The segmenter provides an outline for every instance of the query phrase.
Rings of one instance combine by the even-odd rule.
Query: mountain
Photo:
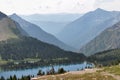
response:
[[[65,26],[69,23],[75,20],[81,16],[83,15],[81,14],[72,14],[64,13],[61,13],[57,14],[40,14],[26,15],[20,15],[22,18],[26,20],[39,26],[45,31],[56,36],[56,34],[60,32],[64,27]]]
[[[80,49],[80,52],[83,52],[88,56],[101,51],[112,49],[120,48],[120,22],[118,22],[118,23],[109,28],[108,28],[102,32],[101,33],[101,34],[96,37],[84,46]]]
[[[48,33],[49,33],[55,36],[68,24],[71,22],[59,22],[45,21],[41,21],[37,20],[35,21],[31,20],[30,22],[35,24],[39,26],[40,26],[40,28],[47,32]],[[28,19],[27,21],[29,21]]]
[[[7,15],[6,15],[1,12],[0,13],[0,41],[5,40],[12,38],[19,38],[21,34],[24,35],[28,35],[23,31],[25,30],[22,30],[20,26],[19,27],[19,23],[18,25],[15,21],[13,21],[9,18],[8,17]],[[17,28],[16,26],[17,24]]]
[[[10,16],[10,18],[19,23],[22,29],[24,29],[29,35],[30,36],[38,39],[44,42],[46,42],[50,44],[52,44],[56,46],[58,46],[63,49],[68,50],[74,50],[72,49],[74,48],[70,47],[59,40],[54,36],[44,31],[39,27],[38,26],[27,21],[26,21],[15,14],[14,14]]]
[[[39,21],[37,20],[42,21],[55,22],[69,22],[70,20],[70,22],[75,20],[81,16],[83,15],[81,14],[73,14],[63,13],[59,13],[57,14],[39,14],[25,15],[20,15],[20,17],[22,17],[24,19],[31,21]]]
[[[68,51],[65,51],[51,44],[45,43],[37,39],[30,37],[27,36],[29,35],[22,35],[24,34],[22,33],[26,31],[22,31],[21,30],[16,22],[9,18],[8,16],[2,13],[1,12],[0,15],[0,47],[0,59],[1,61],[5,61],[8,63],[2,64],[0,62],[0,66],[3,68],[7,69],[11,68],[12,70],[14,67],[15,66],[23,68],[27,68],[31,65],[32,65],[32,69],[34,65],[38,66],[47,64],[50,65],[52,63],[72,63],[81,62],[85,60],[87,58],[82,54],[80,54]],[[27,61],[29,60],[35,60],[34,64],[32,64],[32,62]],[[15,62],[21,63],[16,65]],[[2,18],[1,15],[1,14],[2,14]],[[16,67],[15,69],[17,69]],[[3,16],[4,15],[4,18]],[[27,64],[29,65],[26,65]]]
[[[58,40],[59,39],[65,43],[79,50],[80,48],[91,40],[95,38],[98,35],[105,29],[118,22],[118,20],[112,20],[113,19],[112,18],[117,16],[119,13],[120,12],[113,11],[109,12],[111,11],[106,11],[102,9],[98,9],[100,8],[97,9],[94,11],[89,12],[84,15],[78,19],[67,25],[57,36]],[[109,21],[107,20],[111,20],[113,21]]]
[[[3,18],[7,17],[7,15],[3,14],[0,10],[0,20]]]
[[[97,53],[88,57],[88,60],[94,62],[96,62],[103,65],[108,65],[119,64],[120,58],[120,49],[111,49],[113,50],[108,50],[100,52]]]

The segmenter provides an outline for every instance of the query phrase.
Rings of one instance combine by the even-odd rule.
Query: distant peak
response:
[[[17,16],[17,17],[19,16],[15,13],[14,13],[10,16]]]
[[[106,11],[106,10],[99,8],[98,8],[94,11],[99,12]]]
[[[21,17],[19,17],[16,13],[13,13],[13,14],[9,16],[13,18],[21,19]]]
[[[95,10],[102,10],[104,9],[98,8]]]
[[[15,13],[12,14],[17,16],[17,14]]]

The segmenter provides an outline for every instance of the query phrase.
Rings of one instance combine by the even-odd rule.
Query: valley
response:
[[[119,6],[120,8],[120,2],[117,0],[110,1],[96,0],[91,0],[90,2],[85,0],[68,0],[70,1],[64,0],[36,0],[32,1],[22,0],[0,0],[0,80],[119,80],[120,78],[120,11]]]

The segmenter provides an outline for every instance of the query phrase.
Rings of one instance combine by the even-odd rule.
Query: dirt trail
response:
[[[101,74],[112,76],[114,79],[119,80],[120,80],[120,76],[118,75],[113,74],[106,72],[102,72]]]

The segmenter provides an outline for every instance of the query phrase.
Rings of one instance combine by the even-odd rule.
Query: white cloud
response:
[[[19,14],[30,14],[39,13],[43,14],[52,13],[84,13],[95,9],[99,7],[104,9],[111,10],[120,10],[120,0],[0,0],[0,11],[4,12],[8,14],[16,13]]]

